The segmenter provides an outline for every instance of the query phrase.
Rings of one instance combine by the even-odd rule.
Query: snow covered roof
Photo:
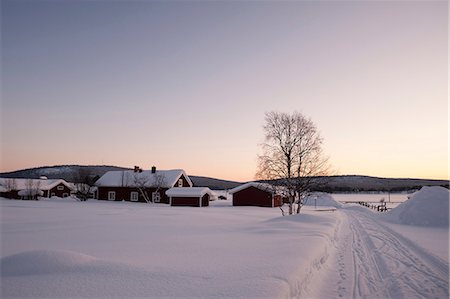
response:
[[[22,190],[29,189],[31,183],[34,188],[38,188],[40,190],[49,190],[62,183],[69,189],[74,190],[73,186],[64,180],[62,179],[34,179],[12,178],[0,178],[0,186],[6,189],[13,187],[12,190]]]
[[[192,186],[192,182],[190,179],[182,169],[175,169],[173,170],[157,170],[153,174],[151,170],[147,170],[140,172],[134,172],[133,170],[121,171],[111,171],[107,172],[96,182],[96,186],[101,187],[135,187],[141,184],[148,187],[157,186],[165,188],[171,188],[177,183],[179,178],[183,175],[186,179],[189,185]]]
[[[273,192],[275,189],[275,187],[267,183],[253,182],[249,182],[236,187],[230,190],[229,191],[230,194],[233,194],[237,192],[250,187],[254,187],[264,191]]]
[[[175,187],[166,191],[166,195],[169,197],[201,197],[205,195],[205,194],[209,194],[211,195],[212,193],[210,189],[206,187]]]

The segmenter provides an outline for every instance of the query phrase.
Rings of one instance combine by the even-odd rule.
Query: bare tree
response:
[[[3,181],[0,185],[8,192],[10,192],[16,190],[17,190],[17,184],[15,179],[13,178],[9,178],[4,180]]]
[[[147,172],[142,172],[142,169],[136,167],[133,173],[132,186],[138,188],[139,192],[144,199],[148,203],[157,201],[160,197],[160,190],[166,186],[166,179],[164,175],[160,173],[156,172],[151,175]],[[148,191],[150,188],[153,190],[152,197],[149,196]]]
[[[41,183],[39,180],[27,179],[25,183],[25,189],[22,190],[18,192],[19,196],[21,196],[24,198],[29,199],[33,199],[38,200],[39,196],[43,196],[43,192],[40,188]]]
[[[18,190],[16,180],[13,178],[7,178],[0,181],[0,187],[2,187],[4,191],[2,191],[3,194],[1,195],[7,198],[13,198],[14,196],[13,191]]]
[[[94,188],[96,176],[92,173],[92,171],[86,168],[79,168],[73,179],[74,180],[76,196],[80,201],[87,201],[91,196],[94,191]]]
[[[265,141],[262,145],[263,154],[258,157],[258,170],[256,176],[259,179],[264,180],[272,184],[282,186],[286,189],[290,215],[294,213],[295,204],[297,203],[297,208],[295,212],[299,213],[305,199],[313,186],[318,183],[318,177],[327,175],[329,170],[328,159],[323,155],[322,148],[322,139],[314,123],[308,118],[297,112],[291,114],[275,112],[269,112],[265,114],[265,123],[264,127],[265,135]],[[284,216],[284,211],[281,207],[283,214]]]
[[[152,195],[152,200],[155,201],[156,201],[158,197],[160,199],[160,189],[166,187],[167,183],[166,182],[166,178],[163,174],[156,172],[155,172],[153,176],[153,178],[152,187],[156,189],[155,190]]]
[[[151,202],[151,199],[148,194],[147,189],[151,186],[150,177],[145,174],[147,173],[142,173],[142,169],[138,168],[135,167],[135,171],[133,173],[133,186],[136,187],[141,195],[147,203]]]

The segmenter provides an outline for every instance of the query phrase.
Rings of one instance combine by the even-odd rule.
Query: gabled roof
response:
[[[64,185],[71,190],[74,190],[73,186],[64,180],[62,179],[33,179],[13,178],[0,178],[0,186],[5,187],[9,185],[13,182],[15,190],[24,190],[28,189],[31,180],[33,187],[38,187],[39,190],[49,190],[60,184]]]
[[[166,195],[169,197],[201,197],[205,195],[205,194],[209,194],[211,195],[212,193],[210,189],[206,187],[175,187],[166,191]]]
[[[254,187],[263,191],[264,191],[275,194],[279,194],[283,196],[289,193],[288,192],[286,188],[286,187],[281,186],[277,186],[266,183],[254,182],[249,182],[236,187],[228,191],[228,193],[233,194],[239,191],[246,189],[250,187]]]
[[[158,185],[163,188],[171,188],[177,183],[179,178],[183,175],[186,179],[189,185],[193,185],[190,179],[182,169],[176,169],[172,170],[158,170],[154,173],[150,170],[139,172],[134,172],[133,170],[119,171],[111,171],[107,172],[94,184],[99,187],[135,187],[141,184],[147,187],[153,187]]]
[[[232,194],[250,187],[254,187],[264,191],[269,191],[271,192],[274,188],[269,184],[265,183],[253,182],[249,182],[236,187],[230,190],[229,191],[230,194]]]

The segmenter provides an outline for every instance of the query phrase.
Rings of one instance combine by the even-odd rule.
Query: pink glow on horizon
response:
[[[262,125],[265,111],[300,111],[314,121],[322,134],[325,149],[337,174],[357,174],[384,177],[402,177],[448,179],[448,2],[331,1],[267,2],[121,2],[99,1],[37,2],[9,1],[3,5],[2,48],[1,158],[0,172],[49,165],[76,164],[157,167],[161,169],[184,168],[189,174],[238,181],[254,180],[259,145],[263,140]]]

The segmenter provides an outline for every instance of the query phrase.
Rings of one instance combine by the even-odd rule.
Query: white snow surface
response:
[[[342,207],[342,204],[336,201],[330,194],[326,193],[319,192],[315,192],[308,196],[304,201],[307,206],[329,207],[340,208]]]
[[[205,187],[173,187],[175,188],[171,188],[166,191],[166,195],[170,197],[201,197],[206,194],[212,194],[211,190],[209,188]]]
[[[381,216],[384,220],[394,223],[409,225],[422,226],[449,227],[449,206],[450,194],[449,190],[443,187],[434,186],[432,187],[424,187],[419,191],[413,194],[411,198],[396,207],[392,210]]]
[[[449,271],[448,254],[443,258],[434,254],[436,248],[429,250],[424,246],[429,239],[418,236],[413,240],[402,234],[402,230],[399,226],[394,230],[379,218],[376,213],[369,209],[355,204],[349,204],[334,212],[338,218],[337,232],[333,241],[335,245],[329,253],[329,257],[320,272],[315,275],[314,280],[310,287],[307,298],[449,298]],[[439,230],[435,236],[446,237],[447,242],[435,243],[434,246],[441,246],[438,251],[448,251],[448,229],[427,228],[428,232]]]
[[[172,207],[161,204],[95,201],[79,202],[71,200],[22,201],[2,199],[0,203],[1,213],[1,297],[42,297],[65,298],[81,297],[124,298],[136,297],[157,298],[271,298],[296,296],[305,292],[303,287],[327,256],[334,233],[336,220],[332,212],[319,213],[307,210],[302,214],[290,217],[282,217],[279,209],[252,207],[231,207],[231,201],[216,201],[203,211],[188,207]],[[300,249],[304,254],[298,255]]]
[[[42,201],[0,200],[1,254],[0,264],[1,276],[1,298],[24,297],[75,298],[281,298],[449,298],[448,256],[437,256],[434,249],[422,245],[430,239],[416,234],[414,239],[402,234],[402,229],[409,226],[386,223],[373,211],[355,204],[345,205],[333,211],[317,210],[310,206],[303,207],[300,215],[281,217],[279,209],[255,207],[231,207],[232,200],[219,200],[211,203],[208,208],[174,207],[161,204],[97,201],[79,202],[69,199],[52,199]],[[436,238],[448,234],[448,227],[420,227],[424,234],[431,231]],[[436,242],[429,246],[439,246],[439,252],[448,251],[448,242],[442,243]]]

